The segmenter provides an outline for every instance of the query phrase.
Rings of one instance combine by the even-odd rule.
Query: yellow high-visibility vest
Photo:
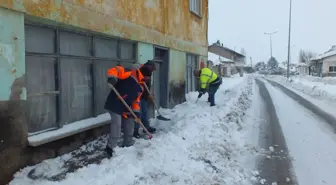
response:
[[[202,89],[204,89],[208,86],[207,85],[215,81],[217,78],[218,77],[216,73],[215,73],[211,70],[208,68],[203,68],[201,69],[200,78],[200,85]]]

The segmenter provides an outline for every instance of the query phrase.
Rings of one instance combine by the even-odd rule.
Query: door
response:
[[[197,85],[196,78],[195,76],[194,78],[193,72],[196,68],[197,69],[197,55],[187,54],[186,78],[186,93],[188,93],[196,90]]]
[[[153,78],[152,85],[153,83],[152,92],[154,92],[154,96],[156,104],[159,105],[160,105],[160,98],[161,100],[160,91],[160,79],[161,81],[160,74],[161,74],[160,71],[161,71],[160,68],[161,64],[158,62],[156,62],[156,71],[154,71],[152,80]]]
[[[156,71],[154,71],[153,76],[153,88],[155,96],[155,100],[157,104],[159,107],[168,108],[168,83],[169,63],[169,53],[168,49],[160,47],[154,47],[154,59],[156,63]]]

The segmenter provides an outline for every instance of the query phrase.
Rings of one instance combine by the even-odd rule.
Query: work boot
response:
[[[132,139],[130,140],[126,140],[128,141],[124,140],[122,147],[129,147],[134,145],[135,141]]]
[[[107,146],[105,149],[105,151],[108,155],[108,158],[111,158],[112,157],[114,152],[113,149],[112,149]]]
[[[145,128],[149,131],[147,132],[154,133],[156,132],[156,128],[149,126],[147,128]],[[145,132],[145,131],[144,130],[144,132]]]
[[[138,139],[140,138],[140,134],[139,134],[138,130],[134,130],[133,134],[133,138],[134,137]]]

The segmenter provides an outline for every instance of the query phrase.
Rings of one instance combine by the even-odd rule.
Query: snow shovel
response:
[[[196,105],[199,99],[198,97],[195,103]]]
[[[138,118],[133,111],[128,105],[125,101],[121,96],[118,91],[117,91],[113,85],[109,84],[108,84],[109,86],[114,92],[117,96],[122,102],[124,105],[132,115],[136,121],[136,122],[140,124],[140,125],[148,136],[149,139],[152,139],[152,135],[146,128],[141,121],[142,120]]]
[[[156,118],[159,120],[165,121],[169,121],[172,119],[167,118],[162,116],[161,113],[160,113],[155,101],[152,99],[151,99],[154,105],[154,106],[158,113],[159,114]],[[146,83],[144,83],[144,86],[146,90],[149,94],[151,96],[152,96],[150,91]]]

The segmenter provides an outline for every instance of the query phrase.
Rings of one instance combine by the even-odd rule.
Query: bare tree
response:
[[[308,51],[300,50],[299,55],[299,62],[302,63],[307,63],[311,60],[310,59],[316,56],[316,54],[312,52]]]

